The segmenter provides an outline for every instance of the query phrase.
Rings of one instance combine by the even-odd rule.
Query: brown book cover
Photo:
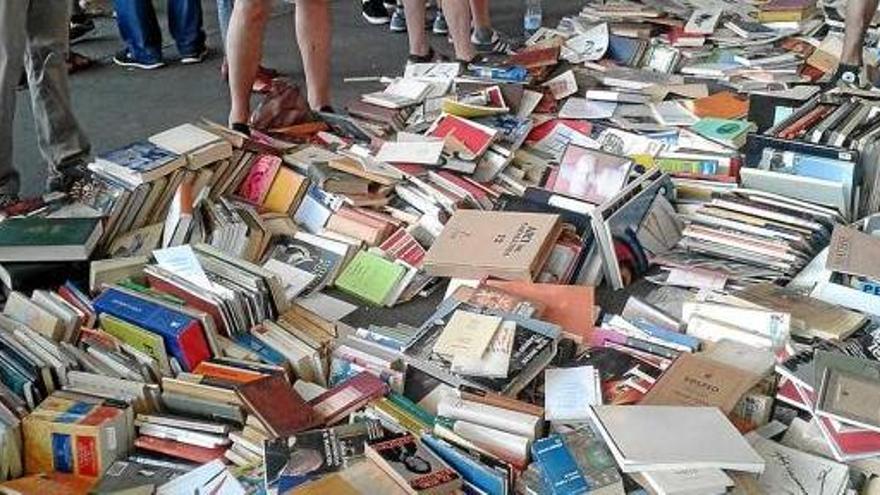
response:
[[[268,432],[277,437],[287,437],[315,426],[317,418],[313,409],[291,386],[283,376],[275,375],[244,384],[237,388],[237,392],[245,406],[264,424]]]
[[[747,391],[760,381],[761,377],[747,373],[739,368],[727,365],[698,355],[682,353],[642,399],[639,405],[669,405],[702,407],[709,406],[717,407],[727,414],[731,412],[736,404]]]
[[[543,265],[560,233],[561,225],[558,215],[552,214],[493,211],[457,210],[425,256],[424,268],[432,276],[472,278],[494,277],[511,280],[532,280]]]
[[[364,371],[311,400],[310,403],[322,423],[332,425],[350,414],[350,412],[362,406],[371,400],[383,396],[389,388],[382,380],[368,372]]]
[[[837,225],[834,230],[831,238],[826,266],[827,270],[852,275],[866,277],[880,281],[880,265],[877,261],[880,257],[880,239],[864,233],[852,227]]]
[[[538,303],[542,305],[541,319],[561,326],[564,331],[575,335],[586,341],[594,327],[595,317],[594,313],[595,301],[593,287],[585,286],[536,283],[517,281],[488,280],[485,284]]]
[[[694,113],[701,118],[711,117],[725,119],[738,119],[744,117],[748,114],[749,102],[736,96],[735,94],[729,91],[722,91],[706,97],[698,99],[694,102]]]

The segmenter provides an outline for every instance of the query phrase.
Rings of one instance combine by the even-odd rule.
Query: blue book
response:
[[[94,300],[94,306],[97,313],[111,315],[162,337],[168,353],[176,359],[185,371],[190,371],[202,361],[212,357],[200,322],[194,318],[172,310],[156,303],[111,288],[105,291]]]
[[[259,355],[262,359],[271,364],[278,365],[283,365],[288,361],[283,355],[275,349],[269,346],[250,334],[236,334],[234,338],[236,343]]]
[[[505,473],[493,469],[475,460],[461,452],[443,440],[426,433],[421,439],[422,443],[426,446],[458,473],[466,484],[474,486],[483,493],[490,495],[506,495],[508,480]]]
[[[681,333],[671,331],[660,327],[642,319],[638,319],[631,322],[634,325],[651,336],[672,343],[687,347],[692,350],[699,350],[700,340],[692,336]]]
[[[534,460],[537,464],[552,494],[557,495],[578,495],[588,493],[590,488],[580,471],[574,458],[568,450],[561,437],[557,433],[535,441],[531,449]]]
[[[186,158],[156,145],[148,141],[139,141],[117,149],[98,155],[96,162],[96,166],[111,175],[130,183],[138,184],[147,182],[170,173],[186,164]]]

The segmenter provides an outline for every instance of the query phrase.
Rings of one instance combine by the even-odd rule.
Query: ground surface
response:
[[[151,72],[127,70],[114,66],[111,60],[113,53],[121,47],[114,19],[98,19],[98,30],[86,40],[74,45],[75,50],[99,60],[100,66],[72,76],[72,96],[78,117],[92,141],[94,152],[106,151],[181,123],[205,117],[224,123],[228,105],[228,90],[218,74],[222,59],[215,0],[203,0],[204,22],[212,55],[205,63],[195,66],[182,66],[176,63],[177,54],[170,37],[165,33],[165,57],[172,63],[166,68]],[[359,0],[332,1],[334,33],[333,55],[334,103],[337,107],[372,88],[362,83],[343,83],[343,77],[394,75],[400,73],[407,53],[406,35],[388,32],[387,26],[370,26],[361,17]],[[22,193],[27,196],[39,193],[44,183],[45,165],[36,147],[29,104],[25,94],[20,91],[15,126],[15,162],[22,174]],[[302,81],[302,68],[293,36],[293,6],[278,2],[265,37],[265,62],[295,80]],[[517,35],[521,33],[523,2],[516,0],[492,0],[493,21],[498,28]],[[579,10],[579,2],[545,1],[545,24],[556,25],[560,16]],[[442,51],[451,51],[444,37],[432,36],[432,43]],[[161,26],[166,29],[165,2],[156,1]]]

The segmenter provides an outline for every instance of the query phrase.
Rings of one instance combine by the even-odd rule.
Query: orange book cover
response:
[[[563,330],[585,340],[594,327],[594,288],[587,286],[547,284],[518,281],[486,280],[486,284],[500,289],[512,294],[543,304],[542,319],[561,326]]]
[[[300,174],[286,167],[280,167],[262,205],[266,210],[279,213],[287,213],[297,206],[305,190],[307,179]]]
[[[728,91],[722,91],[709,96],[697,99],[694,104],[694,111],[697,116],[701,118],[710,117],[724,119],[738,119],[744,117],[748,114],[749,104],[748,100],[741,99],[732,92]]]
[[[31,475],[0,483],[0,492],[4,493],[26,495],[69,494],[83,494],[88,493],[95,483],[95,478],[87,478],[63,473],[52,472]]]
[[[247,383],[268,376],[261,373],[253,371],[220,364],[204,361],[198,364],[192,372],[208,377],[213,377],[237,383]]]

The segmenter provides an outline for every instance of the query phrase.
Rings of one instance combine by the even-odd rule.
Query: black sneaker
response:
[[[134,58],[127,49],[123,49],[115,54],[112,61],[117,65],[124,67],[136,68],[144,70],[154,70],[162,67],[166,64],[160,60],[155,62],[140,61]]]
[[[386,8],[383,4],[381,0],[364,0],[362,3],[362,15],[367,22],[373,25],[380,25],[389,23],[391,19]]]
[[[180,60],[181,64],[188,65],[197,64],[203,62],[206,58],[208,54],[208,48],[202,48],[198,53],[192,54],[182,55]]]
[[[57,174],[50,176],[47,182],[47,190],[50,192],[62,192],[66,193],[70,191],[79,183],[87,181],[91,178],[91,172],[87,167],[83,158],[77,158],[65,164],[59,164]]]
[[[505,40],[498,32],[493,30],[492,35],[488,40],[481,39],[478,37],[476,32],[472,33],[471,40],[476,50],[480,53],[501,54],[508,55],[512,53],[512,46],[510,42]]]
[[[70,23],[69,36],[69,40],[71,44],[81,41],[90,33],[96,29],[95,25],[93,20],[87,17],[74,21],[73,18]]]

